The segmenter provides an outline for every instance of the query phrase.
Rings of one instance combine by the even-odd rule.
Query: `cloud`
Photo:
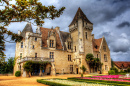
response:
[[[130,27],[130,22],[126,21],[122,22],[121,24],[117,25],[118,28],[122,28],[126,26]]]

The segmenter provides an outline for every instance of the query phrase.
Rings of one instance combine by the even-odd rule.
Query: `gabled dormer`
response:
[[[48,31],[48,35],[47,42],[48,48],[56,48],[56,32],[52,30],[50,31]]]
[[[68,37],[69,38],[67,38],[65,43],[66,45],[67,50],[68,52],[72,52],[73,47],[73,43],[70,33]]]

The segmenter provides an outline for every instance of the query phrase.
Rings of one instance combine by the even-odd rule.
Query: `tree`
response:
[[[13,66],[14,62],[14,57],[10,57],[8,60],[7,65],[8,63],[8,73],[13,73],[14,65]]]
[[[83,66],[79,68],[83,71],[83,75],[85,73],[86,69],[84,65],[81,65]]]
[[[8,30],[7,27],[10,23],[16,22],[20,22],[24,21],[27,22],[34,21],[32,22],[37,24],[36,25],[42,26],[44,22],[44,19],[52,19],[52,20],[56,18],[56,17],[60,17],[60,16],[63,12],[65,8],[65,7],[60,8],[59,10],[55,9],[55,6],[51,5],[53,6],[43,6],[41,2],[38,2],[38,0],[16,0],[16,3],[14,4],[10,4],[10,0],[0,0],[0,4],[3,4],[1,5],[0,6],[4,7],[4,9],[0,10],[0,61],[4,61],[5,57],[5,55],[3,51],[5,51],[5,42],[12,42],[10,41],[20,42],[23,38],[23,37]],[[5,39],[9,37],[11,37],[11,40],[9,41]]]
[[[94,68],[97,68],[101,66],[102,65],[99,59],[100,58],[94,58],[93,54],[89,53],[86,55],[86,60],[89,66],[90,72],[91,74],[91,69],[92,67],[94,72]]]

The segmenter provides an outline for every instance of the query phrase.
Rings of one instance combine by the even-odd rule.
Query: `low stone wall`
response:
[[[13,76],[13,72],[12,74],[0,74],[0,76]]]

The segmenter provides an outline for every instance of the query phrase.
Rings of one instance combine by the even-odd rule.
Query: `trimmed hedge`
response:
[[[20,77],[21,75],[21,71],[16,71],[15,74],[16,77]]]
[[[62,84],[53,82],[47,81],[45,80],[47,79],[37,79],[37,82],[51,86],[72,86],[70,85]]]
[[[108,74],[111,75],[115,75],[115,70],[112,70],[108,71]]]
[[[130,86],[130,82],[124,82],[112,81],[108,81],[100,80],[96,80],[92,79],[94,80],[90,79],[86,79],[74,78],[68,78],[68,80],[70,80],[80,82],[93,83],[103,84],[106,85],[107,84],[108,85],[121,86]]]

